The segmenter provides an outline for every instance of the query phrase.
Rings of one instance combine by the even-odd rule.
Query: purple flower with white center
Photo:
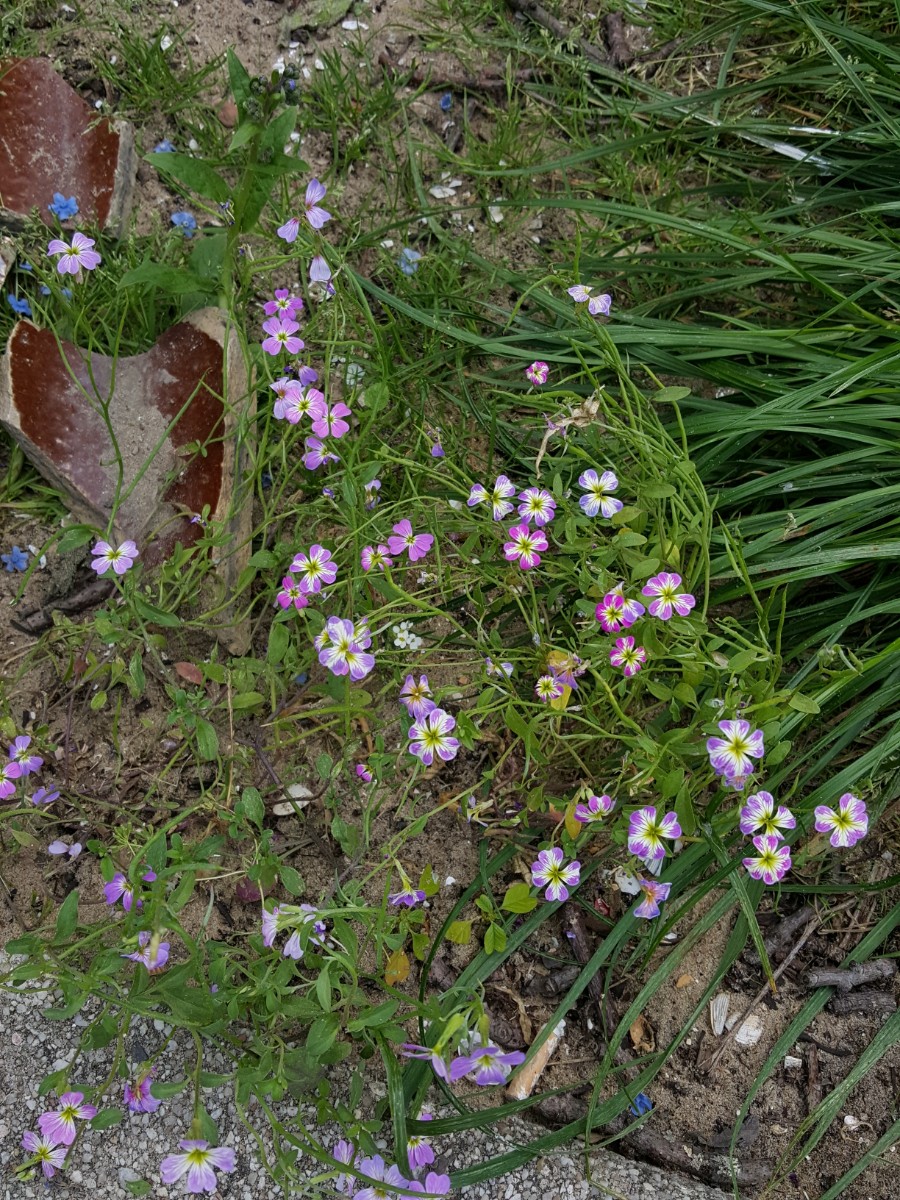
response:
[[[274,299],[264,303],[264,313],[268,316],[284,315],[291,318],[304,307],[302,298],[293,294],[287,289],[276,289]]]
[[[308,470],[316,470],[321,466],[340,461],[339,456],[317,437],[312,436],[305,438],[305,452],[303,456],[304,467]]]
[[[349,674],[352,680],[357,681],[365,677],[374,668],[375,662],[374,656],[364,651],[359,642],[353,621],[332,616],[326,623],[329,643],[319,654],[319,661],[335,675],[340,676]]]
[[[580,862],[574,861],[565,865],[563,850],[558,846],[551,849],[540,851],[537,859],[531,866],[532,884],[539,888],[546,888],[545,897],[549,902],[566,901],[569,896],[568,888],[577,886],[580,881]]]
[[[515,507],[508,499],[515,494],[515,487],[505,475],[499,475],[496,480],[493,489],[489,492],[484,486],[479,483],[472,485],[467,503],[467,507],[473,507],[483,502],[490,501],[492,508],[492,517],[495,521],[504,519]]]
[[[449,1195],[451,1190],[451,1180],[447,1174],[439,1174],[431,1170],[423,1181],[415,1180],[410,1181],[407,1186],[410,1192],[417,1193],[425,1193],[431,1195]]]
[[[542,386],[547,382],[549,375],[549,364],[540,360],[536,360],[529,365],[525,370],[525,375],[529,382],[536,386]]]
[[[613,666],[621,668],[625,677],[630,678],[639,672],[646,661],[647,656],[644,648],[636,645],[634,637],[626,636],[616,640],[614,649],[610,651],[610,661]]]
[[[364,505],[366,509],[370,511],[375,508],[380,498],[380,490],[382,486],[381,480],[375,479],[365,485],[364,496]]]
[[[124,1101],[130,1111],[151,1113],[157,1111],[161,1104],[160,1100],[152,1096],[151,1088],[155,1072],[153,1068],[149,1068],[140,1072],[131,1079],[126,1081],[124,1087]]]
[[[47,851],[50,855],[57,856],[66,855],[73,859],[79,856],[82,850],[82,845],[78,842],[70,844],[60,839],[52,842],[47,846]]]
[[[116,575],[120,576],[127,572],[133,565],[134,561],[139,555],[138,548],[133,540],[128,539],[115,548],[104,540],[97,540],[90,553],[94,556],[91,567],[97,574],[103,576],[111,566]]]
[[[473,1053],[461,1059],[459,1079],[474,1074],[474,1082],[481,1087],[505,1083],[513,1067],[521,1064],[525,1059],[525,1053],[518,1051],[504,1054],[499,1047],[490,1044],[479,1048]]]
[[[30,749],[32,739],[27,735],[18,735],[9,747],[8,755],[10,760],[19,764],[22,769],[22,776],[37,772],[42,766],[44,760]]]
[[[415,719],[419,719],[437,707],[432,697],[432,693],[427,676],[422,673],[417,683],[412,674],[408,674],[402,687],[399,696],[400,702],[404,704],[409,714]]]
[[[357,775],[363,782],[370,783],[372,782],[374,777],[372,771],[364,764],[361,763],[356,765],[355,770]]]
[[[706,745],[711,764],[716,773],[728,777],[741,777],[749,775],[753,769],[752,758],[762,759],[764,752],[764,736],[761,730],[751,731],[751,725],[747,720],[723,720],[717,725],[724,737],[712,737],[707,740]]]
[[[320,592],[323,585],[330,585],[334,583],[337,573],[337,565],[333,560],[329,550],[318,544],[312,544],[308,554],[300,552],[294,558],[289,569],[290,575],[300,575],[299,584],[303,592],[308,595]]]
[[[282,581],[282,587],[276,596],[276,602],[284,610],[292,605],[298,610],[305,608],[309,603],[305,590],[299,581],[295,580],[291,574],[287,574]]]
[[[865,803],[851,793],[845,793],[840,799],[836,810],[823,805],[815,807],[815,827],[818,832],[831,833],[830,842],[834,848],[851,848],[866,835],[868,828],[868,817]]]
[[[675,840],[683,835],[675,812],[669,812],[658,818],[656,807],[650,806],[640,809],[630,815],[627,844],[629,852],[643,860],[658,860],[665,857],[665,847],[663,839]]]
[[[52,1179],[57,1170],[61,1169],[64,1164],[67,1153],[67,1147],[59,1145],[53,1140],[46,1137],[40,1137],[32,1131],[23,1132],[22,1143],[23,1148],[33,1155],[34,1164],[40,1163],[42,1171],[46,1179]]]
[[[205,1139],[186,1139],[179,1142],[180,1149],[186,1153],[169,1155],[163,1159],[160,1168],[162,1181],[168,1185],[175,1183],[186,1175],[186,1191],[191,1194],[212,1193],[217,1190],[216,1169],[225,1173],[233,1173],[236,1166],[234,1150],[227,1147],[211,1148]]]
[[[556,502],[551,493],[545,489],[534,487],[523,490],[519,495],[520,503],[518,512],[523,522],[527,525],[533,521],[536,526],[541,527],[552,521],[555,515]]]
[[[141,931],[138,935],[139,950],[133,953],[122,955],[127,959],[144,965],[148,972],[156,972],[162,970],[168,961],[170,950],[170,943],[158,940],[158,935],[153,935],[147,931]]]
[[[620,596],[623,601],[620,618],[623,624],[627,628],[631,627],[646,611],[645,606],[636,599],[630,599],[624,596],[624,584],[619,584],[612,589],[610,594]]]
[[[332,1157],[338,1162],[348,1166],[356,1166],[357,1154],[352,1144],[344,1139],[339,1139],[332,1148]],[[354,1176],[342,1173],[333,1181],[333,1185],[340,1194],[352,1194],[357,1182]]]
[[[424,890],[414,887],[406,876],[401,874],[401,887],[399,891],[389,896],[389,901],[392,905],[399,906],[413,907],[426,899],[426,894]]]
[[[389,554],[387,545],[380,544],[376,547],[366,546],[361,552],[361,565],[364,571],[378,570],[382,571],[393,566],[393,560]]]
[[[608,316],[610,312],[612,300],[610,294],[602,294],[594,295],[594,289],[581,285],[575,285],[567,289],[568,294],[578,303],[587,302],[589,311],[592,316],[597,316],[601,315]]]
[[[305,344],[301,338],[294,336],[300,325],[290,317],[275,316],[266,320],[262,327],[264,332],[268,335],[261,343],[263,351],[273,356],[285,351],[291,354],[297,354],[303,349]]]
[[[547,538],[540,528],[530,529],[528,525],[523,523],[512,527],[508,530],[509,541],[504,544],[504,557],[511,562],[518,562],[520,569],[527,570],[539,565],[541,558],[540,552],[546,550],[548,546]]]
[[[676,573],[663,572],[649,580],[642,590],[642,594],[653,598],[649,606],[650,614],[662,620],[669,620],[675,613],[686,617],[696,604],[694,596],[688,593],[680,593],[678,589],[682,582],[682,577]]]
[[[122,872],[117,872],[109,882],[104,885],[105,902],[111,906],[121,900],[124,911],[129,913],[134,903],[134,886]],[[137,900],[137,906],[141,908],[141,901]]]
[[[70,245],[61,239],[53,239],[48,243],[47,256],[60,255],[56,265],[60,274],[70,274],[79,278],[82,266],[87,271],[93,270],[101,263],[101,255],[92,248],[96,242],[80,232],[74,232]]]
[[[410,561],[417,561],[425,557],[432,547],[434,540],[433,535],[426,533],[414,533],[410,520],[404,519],[392,526],[393,536],[388,537],[388,545],[391,555],[401,555],[405,550],[408,554]]]
[[[341,401],[330,406],[325,402],[314,416],[312,426],[313,432],[318,436],[323,438],[329,436],[339,439],[349,431],[350,425],[344,418],[351,416],[351,409]]]
[[[577,678],[584,674],[587,668],[583,661],[578,655],[571,653],[554,652],[553,660],[548,662],[549,669],[558,682],[575,690],[578,689]]]
[[[332,272],[324,256],[318,255],[311,260],[308,271],[310,283],[318,286],[317,290],[322,293],[322,298],[327,299],[335,294]]]
[[[0,768],[0,800],[5,800],[7,796],[11,796],[16,789],[16,784],[12,781],[20,778],[18,777],[23,774],[22,769],[17,762],[4,762]]]
[[[586,803],[577,803],[575,810],[575,819],[584,824],[589,824],[601,821],[613,811],[616,801],[607,794],[599,795],[592,795],[588,798]]]
[[[610,519],[625,506],[610,494],[616,491],[619,485],[616,475],[611,471],[604,471],[600,476],[594,468],[580,474],[578,481],[580,487],[587,493],[580,498],[579,505],[587,516],[594,517],[600,512],[605,519]]]
[[[413,723],[408,732],[410,753],[418,757],[426,767],[432,765],[436,754],[443,761],[453,760],[459,748],[459,741],[450,735],[457,723],[450,714],[439,708],[433,708]]]
[[[502,679],[508,679],[514,674],[514,664],[510,662],[502,662],[496,665],[490,657],[485,657],[485,666],[486,674],[490,677]]]
[[[411,1167],[414,1173],[418,1173],[421,1169],[433,1163],[435,1158],[433,1149],[428,1138],[423,1135],[413,1135],[408,1137],[407,1144],[407,1156]],[[419,1120],[427,1122],[433,1119],[431,1114],[423,1111],[419,1115]]]
[[[396,1189],[405,1187],[409,1182],[403,1178],[396,1164],[388,1166],[379,1154],[361,1159],[358,1168],[361,1176],[375,1184],[386,1184],[388,1187],[366,1186],[355,1193],[354,1200],[396,1200]],[[355,1183],[359,1184],[362,1180],[356,1179]]]
[[[748,797],[745,805],[740,812],[740,829],[743,834],[783,837],[782,831],[796,828],[796,821],[789,809],[782,805],[777,805],[772,795],[766,791],[761,791]]]
[[[31,796],[31,803],[36,807],[46,807],[58,799],[60,795],[59,790],[52,790],[45,787],[41,787]]]
[[[547,703],[558,698],[563,695],[564,687],[554,675],[550,674],[545,674],[538,678],[534,690],[538,699],[545,703]]]
[[[76,1140],[76,1120],[89,1120],[96,1116],[98,1109],[93,1105],[84,1103],[84,1093],[75,1091],[65,1093],[59,1098],[59,1109],[41,1115],[38,1120],[38,1127],[42,1135],[51,1143],[69,1146]]]
[[[668,898],[672,884],[659,882],[638,876],[637,881],[643,893],[644,898],[634,911],[634,916],[638,918],[653,919],[659,916],[660,912],[659,904]]]
[[[743,864],[752,878],[763,881],[766,885],[772,885],[781,881],[791,867],[790,847],[786,844],[781,844],[778,836],[763,836],[753,838],[753,845],[757,851],[757,856],[743,858]]]

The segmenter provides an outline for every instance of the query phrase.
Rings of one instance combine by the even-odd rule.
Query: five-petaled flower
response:
[[[304,609],[309,603],[304,586],[289,573],[282,579],[282,587],[276,596],[276,602],[284,610],[292,605],[298,610]]]
[[[98,1109],[93,1105],[84,1103],[84,1093],[75,1091],[64,1093],[60,1098],[60,1105],[57,1110],[42,1114],[38,1120],[38,1127],[46,1139],[52,1143],[68,1146],[74,1142],[76,1137],[76,1120],[89,1120],[96,1116]]]
[[[580,487],[587,493],[579,499],[579,505],[587,516],[594,517],[600,512],[604,518],[610,519],[623,508],[623,503],[611,495],[619,486],[617,476],[611,471],[604,471],[600,476],[594,468],[580,474],[578,481]]]
[[[549,377],[549,365],[545,362],[540,360],[536,360],[529,365],[525,370],[526,377],[534,386],[541,386],[545,384]]]
[[[718,727],[725,737],[712,737],[707,740],[706,745],[711,764],[716,773],[726,777],[726,781],[741,780],[753,771],[752,757],[760,759],[764,756],[764,736],[761,730],[752,730],[749,721],[737,719],[720,721]]]
[[[70,219],[77,215],[79,211],[79,207],[75,196],[67,198],[60,192],[54,192],[53,197],[53,202],[48,205],[48,210],[58,217],[59,221]]]
[[[538,699],[545,703],[559,698],[563,693],[564,687],[553,674],[545,674],[539,677],[535,685],[535,693]]]
[[[635,918],[652,919],[660,914],[659,903],[667,899],[672,885],[667,882],[659,882],[638,876],[637,881],[643,894],[644,898],[634,911]]]
[[[648,806],[636,811],[630,815],[627,844],[629,852],[642,860],[658,860],[665,857],[665,847],[663,839],[676,839],[681,837],[681,830],[675,811],[669,812],[658,818],[656,807]]]
[[[577,803],[574,814],[575,819],[581,823],[587,824],[602,821],[615,807],[616,801],[607,794],[589,796],[586,803]]]
[[[532,529],[525,523],[511,527],[508,531],[509,542],[504,543],[504,557],[511,562],[518,561],[519,567],[523,570],[527,570],[539,565],[541,558],[540,551],[545,551],[548,546],[547,538],[540,528]]]
[[[566,901],[569,896],[568,888],[577,886],[580,881],[580,862],[576,861],[565,864],[563,851],[559,846],[539,852],[537,860],[531,865],[532,884],[539,888],[546,888],[545,897],[548,901]]]
[[[159,935],[142,930],[138,935],[139,950],[133,953],[122,955],[127,959],[140,963],[150,972],[157,972],[162,970],[168,961],[170,950],[170,943],[159,940]]]
[[[637,646],[633,637],[625,636],[616,640],[614,649],[610,651],[610,660],[612,665],[621,668],[625,677],[630,678],[640,671],[646,660],[646,651],[642,646]]]
[[[595,616],[605,633],[617,633],[631,624],[625,617],[625,601],[623,596],[617,592],[609,592],[604,596],[602,601],[596,605]]]
[[[312,229],[319,230],[331,218],[331,214],[319,206],[318,202],[325,197],[327,190],[315,177],[307,185],[304,202],[304,216]],[[277,235],[289,243],[293,243],[298,236],[301,217],[293,217],[277,229]]]
[[[304,439],[305,452],[302,459],[304,467],[308,470],[316,470],[321,466],[340,461],[339,456],[332,450],[319,437],[311,436]]]
[[[405,519],[392,526],[393,535],[388,538],[388,545],[391,555],[401,555],[405,550],[408,554],[410,561],[417,561],[425,557],[431,548],[434,541],[433,535],[426,533],[415,533],[409,520]]]
[[[46,1179],[52,1179],[55,1174],[64,1164],[68,1148],[47,1137],[40,1137],[32,1131],[25,1131],[22,1138],[22,1147],[33,1155],[33,1161],[40,1164],[43,1173]]]
[[[796,820],[788,808],[777,804],[771,794],[766,791],[761,791],[748,797],[745,806],[741,809],[739,823],[741,832],[747,835],[758,835],[783,837],[783,830],[796,828]]]
[[[291,354],[297,354],[303,349],[305,344],[301,338],[294,336],[300,325],[289,316],[273,316],[265,321],[262,327],[264,332],[268,335],[261,344],[264,351],[271,355],[277,355],[284,350]]]
[[[361,552],[361,565],[364,571],[378,570],[382,571],[393,566],[393,560],[390,556],[388,546],[380,543],[377,547],[365,546]]]
[[[192,237],[197,228],[197,221],[192,213],[185,211],[179,211],[172,214],[170,220],[172,225],[183,231],[184,237],[188,238]]]
[[[752,877],[769,885],[780,882],[791,866],[790,846],[782,843],[777,835],[753,837],[753,845],[757,851],[757,856],[743,858],[743,864]]]
[[[368,675],[375,665],[374,655],[366,652],[358,631],[352,620],[332,617],[326,623],[327,643],[320,651],[318,660],[336,676],[349,675],[352,680],[357,681]]]
[[[29,556],[28,552],[21,549],[18,545],[14,545],[9,553],[0,555],[0,560],[3,564],[6,572],[24,571],[27,569]],[[31,316],[30,310],[26,315]]]
[[[653,598],[649,605],[649,612],[662,620],[670,620],[674,613],[685,617],[694,607],[696,602],[694,596],[688,593],[679,593],[678,589],[682,582],[681,576],[676,573],[663,572],[649,580],[642,590],[642,594]]]
[[[495,521],[502,520],[513,510],[514,506],[508,499],[515,494],[515,487],[505,475],[499,475],[496,480],[490,493],[480,482],[472,485],[467,503],[468,508],[486,501],[490,502],[492,507],[492,516]]]
[[[94,556],[90,567],[99,575],[103,575],[111,567],[116,575],[124,575],[132,566],[139,553],[138,548],[133,540],[128,539],[115,548],[105,540],[97,540],[90,553]]]
[[[575,285],[567,289],[568,294],[578,303],[587,302],[590,314],[594,316],[609,315],[611,307],[612,299],[610,295],[605,293],[594,295],[594,289],[583,285]]]
[[[68,273],[79,277],[82,266],[87,271],[93,270],[101,263],[101,255],[92,248],[96,242],[80,232],[74,232],[71,245],[60,239],[53,239],[48,243],[47,256],[59,255],[57,270],[60,274]]]
[[[551,493],[544,489],[536,487],[531,487],[522,491],[519,495],[520,504],[517,510],[524,523],[528,525],[533,521],[536,526],[543,526],[552,521],[555,515],[556,502]]]
[[[276,289],[273,300],[266,301],[263,307],[264,313],[268,316],[285,315],[291,318],[304,307],[302,298],[295,295],[286,289]]]
[[[317,412],[313,413],[312,429],[314,434],[322,438],[331,436],[338,440],[350,430],[349,422],[344,418],[351,416],[351,409],[341,401],[331,405],[323,402]]]
[[[865,803],[851,793],[845,793],[840,799],[836,810],[823,805],[815,807],[815,827],[818,832],[831,833],[830,844],[837,848],[848,848],[853,846],[866,835],[868,828],[868,817]]]
[[[295,556],[289,568],[290,575],[299,576],[299,585],[302,591],[308,595],[321,592],[323,585],[331,585],[335,580],[337,573],[337,565],[333,560],[329,550],[318,544],[312,544],[308,554],[301,552]]]
[[[169,1155],[163,1159],[160,1169],[162,1180],[167,1185],[175,1183],[186,1175],[186,1191],[191,1194],[212,1193],[217,1189],[215,1170],[233,1174],[236,1165],[234,1151],[227,1147],[211,1148],[205,1139],[186,1139],[179,1142],[180,1148],[186,1153]]]
[[[412,674],[408,674],[402,687],[399,696],[400,701],[404,704],[408,712],[414,719],[418,720],[437,707],[432,697],[432,693],[427,676],[422,674],[417,682]]]
[[[418,757],[424,765],[429,766],[433,763],[435,754],[443,761],[448,761],[454,758],[458,752],[459,741],[450,735],[456,724],[455,719],[447,712],[435,706],[412,724],[408,732],[410,753]]]
[[[14,793],[16,785],[14,781],[21,777],[24,773],[20,764],[16,762],[10,761],[0,765],[0,799],[6,798]]]
[[[43,759],[30,748],[32,740],[29,735],[18,735],[9,747],[8,756],[10,760],[19,764],[22,769],[23,775],[31,774],[39,771],[43,764]]]
[[[472,1053],[457,1060],[459,1064],[457,1078],[472,1076],[475,1083],[481,1086],[487,1086],[504,1083],[509,1075],[512,1067],[520,1065],[525,1059],[525,1054],[520,1051],[505,1053],[497,1046],[490,1044],[480,1046]],[[570,864],[577,867],[578,864]]]

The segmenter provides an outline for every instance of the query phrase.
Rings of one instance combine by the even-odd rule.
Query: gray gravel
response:
[[[36,1129],[36,1119],[48,1106],[36,1094],[41,1077],[71,1062],[81,1029],[88,1023],[83,1013],[62,1024],[42,1017],[48,994],[38,991],[6,993],[0,1008],[3,1086],[0,1090],[0,1197],[4,1200],[46,1200],[49,1190],[41,1177],[22,1185],[11,1173],[26,1156],[19,1143],[24,1129]],[[54,1180],[53,1194],[80,1200],[89,1196],[118,1200],[129,1195],[123,1184],[143,1178],[151,1184],[148,1196],[164,1198],[184,1195],[182,1182],[167,1188],[160,1180],[159,1165],[164,1155],[177,1151],[177,1140],[186,1136],[191,1117],[191,1098],[189,1090],[163,1104],[156,1114],[128,1114],[122,1123],[104,1131],[86,1129],[77,1142],[71,1170]],[[462,1190],[463,1200],[580,1200],[607,1195],[623,1200],[728,1200],[725,1193],[600,1150],[591,1154],[591,1182],[587,1182],[583,1157],[571,1146],[568,1152],[542,1158],[498,1180]],[[232,1176],[220,1175],[219,1195],[234,1200],[285,1195],[266,1173],[255,1137],[240,1120],[228,1088],[206,1090],[203,1100],[220,1133],[220,1144],[234,1147],[239,1168]],[[500,1128],[477,1130],[441,1139],[435,1148],[440,1151],[439,1169],[453,1171],[506,1151],[535,1137],[535,1127],[510,1119]],[[158,1061],[158,1080],[184,1079],[194,1059],[191,1039],[175,1036]],[[86,1056],[74,1076],[86,1085],[100,1083],[109,1071],[113,1047]],[[159,1021],[134,1021],[130,1033],[151,1053],[161,1044],[169,1030]],[[288,1126],[298,1118],[311,1129],[317,1129],[313,1107],[282,1103],[274,1107]],[[273,1152],[271,1133],[257,1106],[247,1113],[268,1156]],[[361,1104],[365,1112],[383,1095],[383,1084],[374,1078]],[[205,1057],[205,1070],[226,1071],[229,1064],[213,1050]],[[293,1196],[335,1196],[327,1185],[323,1192],[301,1186],[291,1191]],[[299,1164],[305,1178],[313,1178],[320,1169],[310,1159]],[[338,1072],[334,1088],[339,1091],[348,1074]],[[119,1088],[105,1103],[121,1105]],[[0,952],[0,973],[11,961]],[[338,1130],[325,1132],[329,1142]]]

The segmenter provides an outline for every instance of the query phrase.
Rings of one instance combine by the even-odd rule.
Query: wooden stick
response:
[[[531,1060],[523,1065],[513,1076],[506,1090],[508,1097],[514,1100],[525,1099],[532,1094],[552,1055],[560,1044],[565,1032],[565,1021],[560,1021],[545,1040]]]

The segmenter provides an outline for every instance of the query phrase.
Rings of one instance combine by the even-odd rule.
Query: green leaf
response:
[[[221,176],[203,159],[184,154],[163,152],[146,154],[146,160],[162,174],[180,183],[202,197],[221,203],[228,199],[231,193],[231,188]]]
[[[447,940],[455,944],[466,945],[470,942],[472,931],[472,922],[468,920],[456,920],[451,923],[447,930],[445,935]]]
[[[325,1053],[336,1040],[340,1027],[340,1019],[337,1014],[329,1013],[315,1020],[310,1027],[306,1041],[306,1046],[310,1056],[314,1059]]]
[[[331,1011],[331,995],[332,991],[331,986],[330,972],[327,963],[319,973],[316,978],[315,988],[316,996],[323,1011],[327,1013]]]
[[[281,880],[285,888],[291,895],[296,896],[302,895],[305,889],[304,883],[299,873],[292,867],[282,864],[279,869]]]
[[[498,925],[492,922],[487,928],[484,939],[484,948],[487,954],[500,953],[506,948],[507,937],[505,931]]]
[[[96,536],[95,531],[86,526],[78,525],[67,528],[60,538],[57,544],[57,553],[66,554],[85,545]]]
[[[230,47],[227,51],[227,67],[230,87],[234,100],[239,106],[243,106],[250,94],[250,76],[231,47]]]
[[[132,655],[129,664],[129,674],[134,684],[136,690],[135,694],[138,696],[142,695],[146,685],[146,681],[142,665],[142,655],[140,651],[135,650]]]
[[[813,715],[820,713],[821,709],[817,702],[813,699],[798,692],[794,692],[789,701],[789,707],[794,710],[803,713]]]
[[[217,734],[211,723],[203,718],[196,718],[195,732],[199,755],[205,761],[213,761],[218,757],[219,745]]]
[[[757,660],[759,656],[757,650],[751,648],[740,651],[729,659],[729,669],[736,674],[740,674],[744,671]]]
[[[182,1080],[170,1082],[155,1082],[150,1085],[150,1094],[155,1098],[161,1100],[169,1099],[180,1094],[188,1085],[188,1080]]]
[[[101,1130],[109,1128],[121,1122],[124,1116],[124,1110],[114,1107],[109,1107],[100,1110],[91,1120],[91,1128]]]
[[[256,706],[264,702],[264,698],[261,693],[254,691],[248,691],[234,696],[232,700],[232,708],[236,710],[248,709]]]
[[[152,1185],[146,1180],[141,1179],[137,1180],[127,1180],[124,1184],[125,1189],[129,1194],[140,1197],[148,1195],[152,1189]]]
[[[78,908],[79,898],[78,889],[74,889],[64,900],[57,915],[54,942],[68,941],[76,931],[78,922]]]
[[[537,898],[532,895],[529,886],[524,882],[513,883],[507,890],[501,905],[504,911],[521,914],[531,912],[538,904]]]
[[[399,1008],[398,1000],[390,999],[361,1013],[353,1020],[347,1026],[349,1032],[358,1032],[363,1029],[388,1024]]]
[[[160,609],[146,601],[140,593],[135,592],[132,597],[135,608],[144,619],[165,627],[177,627],[181,625],[181,619],[176,615]]]
[[[209,282],[187,269],[159,264],[147,261],[122,275],[117,284],[118,289],[141,286],[146,290],[156,289],[172,295],[179,295],[198,292],[209,295],[214,291]]]
[[[268,640],[266,657],[268,662],[274,666],[281,664],[284,660],[290,643],[290,636],[287,626],[282,622],[274,622],[270,628]]]
[[[247,787],[242,791],[240,799],[234,808],[236,812],[243,815],[261,829],[265,816],[265,807],[260,794],[256,788]]]

